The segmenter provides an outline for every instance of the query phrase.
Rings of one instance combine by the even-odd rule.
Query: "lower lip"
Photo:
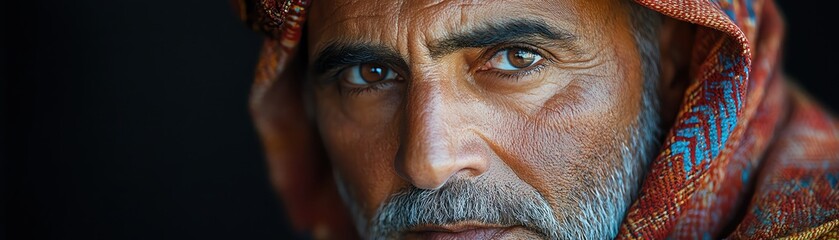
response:
[[[418,232],[414,233],[419,239],[440,240],[469,239],[480,240],[487,240],[499,237],[499,236],[503,235],[506,229],[498,228],[477,228],[475,229],[471,229],[458,232],[446,232],[436,231]]]

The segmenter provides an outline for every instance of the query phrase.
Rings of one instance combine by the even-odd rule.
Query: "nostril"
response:
[[[481,175],[488,170],[488,163],[485,159],[475,155],[458,157],[444,156],[434,157],[431,155],[418,156],[403,158],[395,164],[397,169],[397,174],[417,188],[426,189],[436,189],[441,187],[452,178],[473,178]]]
[[[441,160],[428,160],[423,163],[413,165],[413,168],[409,168],[408,174],[410,181],[415,187],[423,189],[436,189],[445,184],[452,175],[457,172],[456,167],[451,160]]]

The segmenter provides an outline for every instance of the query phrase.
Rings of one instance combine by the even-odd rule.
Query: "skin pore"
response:
[[[366,238],[490,238],[517,239],[538,237],[549,238],[605,238],[613,236],[638,186],[657,134],[656,69],[657,56],[644,55],[643,48],[658,54],[655,46],[640,46],[632,7],[627,1],[599,0],[465,2],[461,1],[320,1],[313,2],[307,27],[308,95],[313,117],[338,188],[352,215],[358,232]]]

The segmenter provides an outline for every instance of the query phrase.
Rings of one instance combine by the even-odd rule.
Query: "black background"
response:
[[[247,30],[237,20],[226,1],[139,1],[72,0],[68,1],[6,1],[2,3],[2,36],[0,40],[0,152],[2,216],[0,235],[15,239],[286,239],[290,231],[278,201],[269,185],[260,147],[245,107],[261,37]],[[785,62],[787,71],[817,98],[833,109],[838,108],[836,67],[837,43],[827,36],[836,24],[831,9],[781,1],[789,23]]]

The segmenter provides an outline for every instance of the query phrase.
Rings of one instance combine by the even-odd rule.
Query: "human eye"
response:
[[[473,72],[475,81],[479,82],[486,87],[492,88],[502,92],[517,91],[530,87],[538,86],[546,77],[551,65],[558,62],[552,53],[545,49],[532,45],[524,43],[518,44],[514,43],[493,47],[485,50],[476,61],[479,67]]]
[[[400,77],[398,73],[386,65],[375,63],[365,63],[347,67],[339,73],[339,79],[341,83],[341,88],[351,94],[356,94],[379,89],[385,85],[400,79]]]
[[[527,70],[540,65],[545,59],[537,51],[521,47],[509,47],[498,50],[491,56],[480,70],[495,70],[509,73]]]

